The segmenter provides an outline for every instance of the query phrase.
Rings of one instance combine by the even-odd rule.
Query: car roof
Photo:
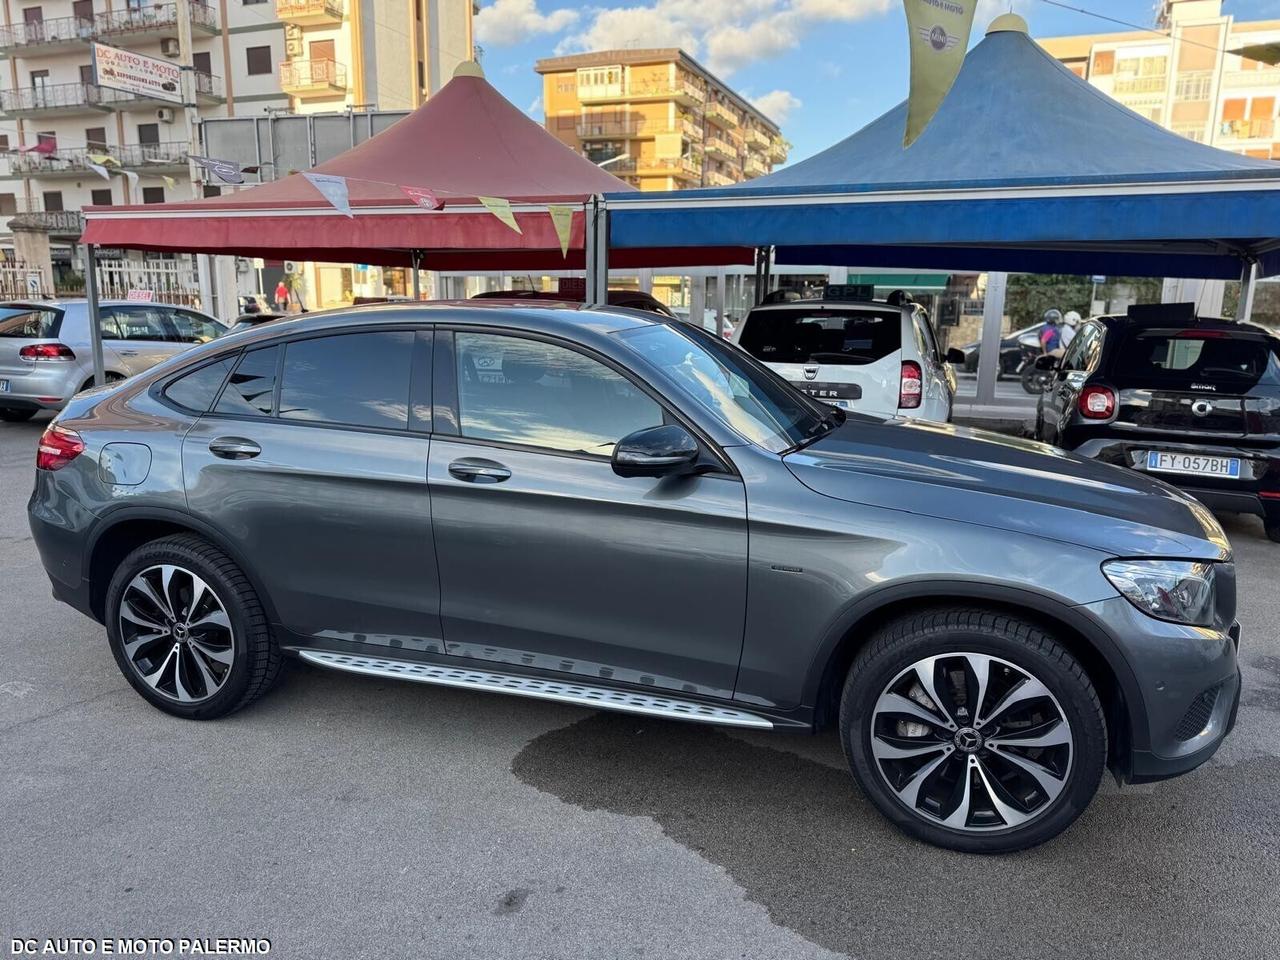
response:
[[[882,301],[860,301],[813,299],[802,299],[754,306],[749,313],[795,310],[811,310],[815,308],[833,310],[844,309],[888,311],[903,311],[914,305],[895,305]]]
[[[1123,315],[1103,315],[1088,319],[1104,322],[1110,329],[1118,331],[1124,330],[1177,329],[1184,330],[1199,329],[1221,331],[1232,331],[1254,335],[1262,335],[1272,339],[1277,339],[1276,332],[1255,323],[1228,318],[1198,317],[1190,320],[1173,316],[1166,318],[1153,317],[1137,319]]]

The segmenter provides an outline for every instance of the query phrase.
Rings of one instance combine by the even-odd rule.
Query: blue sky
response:
[[[682,46],[777,120],[794,146],[792,159],[802,159],[842,139],[903,99],[907,90],[907,34],[901,0],[606,0],[582,4],[569,0],[483,0],[475,25],[488,79],[508,98],[541,119],[541,82],[532,69],[535,59],[560,53],[619,47]],[[1036,0],[980,0],[972,42],[979,41],[992,17],[1013,8],[1028,19],[1034,36],[1103,32],[1123,28]],[[1152,25],[1154,0],[1064,0],[1069,4],[1142,25]],[[1280,16],[1279,0],[1225,0],[1224,10],[1241,20]]]

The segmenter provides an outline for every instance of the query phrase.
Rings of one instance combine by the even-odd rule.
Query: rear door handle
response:
[[[134,350],[118,350],[117,353],[121,356],[132,357],[138,355],[138,351]]]
[[[475,483],[499,483],[511,478],[511,471],[503,465],[494,461],[480,458],[462,458],[451,463],[448,468],[450,475],[459,480]]]
[[[210,442],[209,449],[216,456],[224,459],[235,460],[251,459],[258,456],[261,452],[261,447],[256,443],[248,439],[237,437],[219,437]]]

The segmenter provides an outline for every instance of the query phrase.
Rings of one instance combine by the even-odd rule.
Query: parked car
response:
[[[264,294],[249,294],[238,296],[239,309],[241,314],[266,314],[272,312],[273,308]]]
[[[238,332],[242,330],[288,318],[292,315],[276,312],[249,312],[238,316],[230,328],[230,332]]]
[[[1000,342],[998,377],[1013,377],[1017,375],[1023,360],[1024,344],[1029,343],[1038,344],[1040,334],[1044,327],[1044,323],[1039,323],[1017,330],[1003,336]],[[967,374],[977,374],[980,356],[981,342],[977,341],[957,348],[964,358],[959,364]]]
[[[283,655],[358,674],[565,702],[656,717],[763,730],[838,729],[856,778],[886,817],[919,838],[965,851],[1009,851],[1042,842],[1065,828],[1086,808],[1108,763],[1121,780],[1146,781],[1182,774],[1209,759],[1233,724],[1239,688],[1232,554],[1219,525],[1195,500],[1146,476],[1023,441],[924,422],[849,414],[812,400],[731,344],[688,324],[633,311],[445,304],[382,307],[294,319],[203,346],[113,388],[75,398],[42,437],[29,521],[55,596],[102,623],[125,678],[153,706],[182,718],[215,719],[258,699],[275,682]]]
[[[1280,338],[1253,324],[1183,315],[1176,307],[1146,312],[1143,319],[1109,316],[1094,318],[1083,324],[1060,362],[1049,356],[1038,362],[1054,379],[1039,401],[1036,436],[1082,456],[1150,473],[1191,493],[1212,509],[1261,516],[1269,538],[1280,543]]]
[[[623,307],[656,313],[668,317],[676,317],[672,310],[650,294],[637,290],[616,289],[608,291],[608,299],[611,306]],[[470,299],[493,299],[524,302],[535,301],[550,303],[582,303],[584,297],[566,293],[535,291],[488,291],[476,295]]]
[[[74,394],[93,385],[94,376],[87,302],[84,298],[46,301],[0,303],[0,421],[15,422],[28,420],[41,410],[60,410]],[[143,372],[157,363],[196,344],[208,342],[226,333],[228,329],[216,319],[189,308],[131,301],[105,301],[100,304],[106,377],[109,383]]]
[[[940,422],[950,421],[957,383],[955,373],[940,352],[932,325],[925,311],[915,303],[849,302],[834,300],[801,300],[757,306],[734,331],[732,341],[806,394],[843,409],[889,416],[905,415]],[[961,360],[957,352],[948,359]]]

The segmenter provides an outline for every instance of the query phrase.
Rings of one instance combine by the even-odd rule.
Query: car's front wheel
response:
[[[988,610],[961,607],[923,611],[886,623],[855,659],[843,691],[840,714],[841,739],[857,780],[882,813],[906,832],[933,844],[973,853],[1004,853],[1033,846],[1058,835],[1084,811],[1099,785],[1107,754],[1105,719],[1096,691],[1080,664],[1044,630],[1032,623]]]
[[[106,620],[111,648],[124,677],[152,706],[188,719],[211,719],[227,715],[255,700],[269,689],[278,675],[282,656],[269,630],[264,610],[250,583],[236,564],[208,541],[193,535],[179,535],[148,543],[134,550],[117,569],[107,592]]]

